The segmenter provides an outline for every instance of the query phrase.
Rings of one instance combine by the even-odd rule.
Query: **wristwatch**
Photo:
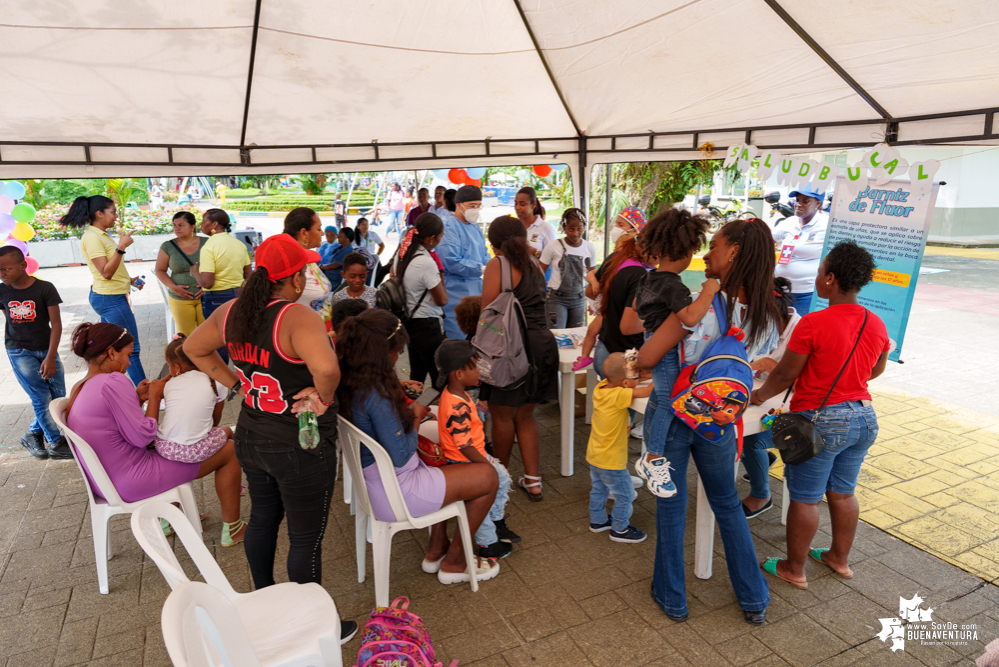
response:
[[[118,248],[116,248],[116,253],[121,254],[119,255],[124,255],[126,254],[125,250]]]

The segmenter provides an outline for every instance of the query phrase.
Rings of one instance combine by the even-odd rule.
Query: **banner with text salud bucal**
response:
[[[929,185],[913,184],[907,180],[891,180],[881,185],[870,184],[859,187],[849,187],[846,175],[839,175],[836,180],[822,255],[823,259],[839,241],[852,240],[871,252],[876,264],[874,278],[859,294],[858,301],[880,317],[886,326],[891,345],[889,360],[898,362],[940,183]],[[812,311],[827,307],[828,301],[816,297]]]

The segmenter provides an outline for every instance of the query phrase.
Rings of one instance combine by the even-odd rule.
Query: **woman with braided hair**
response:
[[[665,434],[663,454],[674,466],[673,480],[677,493],[671,498],[657,498],[657,549],[651,593],[654,600],[673,621],[686,621],[688,610],[686,598],[683,547],[687,508],[687,466],[692,456],[704,486],[708,501],[717,519],[724,546],[729,577],[747,623],[758,625],[764,624],[769,598],[768,586],[759,567],[752,539],[735,483],[733,471],[737,448],[735,430],[712,442],[702,438],[669,411],[661,410],[666,413],[661,432]],[[709,344],[733,326],[742,328],[748,358],[777,347],[780,313],[773,292],[774,253],[770,231],[762,221],[753,219],[729,222],[712,236],[708,252],[704,257],[706,277],[719,281],[727,321],[720,326],[715,312],[710,312],[694,327],[685,327],[676,313],[670,313],[640,349],[638,361],[639,367],[652,369],[683,340],[683,359],[686,364],[697,363]],[[654,422],[660,418],[657,410],[646,418]]]

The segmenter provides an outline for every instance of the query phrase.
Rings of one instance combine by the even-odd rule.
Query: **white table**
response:
[[[581,353],[581,347],[559,347],[560,413],[561,457],[561,475],[570,477],[574,472],[574,444],[575,382],[576,371],[571,368]],[[587,423],[592,413],[592,392],[596,384],[596,375],[590,365],[587,372]],[[586,333],[586,327],[568,329],[552,329],[553,333],[577,334],[581,339]]]

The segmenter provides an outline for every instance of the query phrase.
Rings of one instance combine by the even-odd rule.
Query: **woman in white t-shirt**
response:
[[[410,380],[423,382],[429,373],[432,382],[436,382],[438,374],[434,357],[436,350],[445,339],[443,331],[443,306],[448,303],[448,297],[440,269],[429,253],[441,242],[445,227],[438,216],[429,212],[420,215],[401,240],[393,271],[394,275],[398,277],[406,292],[406,308],[410,318],[404,322],[410,340],[409,344]]]
[[[319,313],[327,327],[327,331],[331,330],[329,323],[330,317],[332,285],[329,279],[321,269],[319,263],[312,263],[305,266],[305,285],[297,302],[308,306]],[[324,235],[320,218],[312,208],[298,207],[289,212],[284,221],[284,232],[296,240],[306,249],[318,248],[323,244]]]
[[[741,460],[746,470],[745,479],[750,482],[750,494],[742,500],[743,508],[747,518],[753,518],[773,507],[769,484],[769,468],[777,459],[768,450],[774,447],[770,428],[756,433],[745,436]],[[794,301],[792,295],[792,283],[785,278],[779,277],[774,279],[774,294],[781,316],[778,326],[780,333],[776,348],[769,353],[757,355],[750,365],[756,378],[765,379],[781,359],[795,327],[801,318],[792,305]]]
[[[550,241],[544,248],[540,256],[541,270],[546,273],[551,266],[551,272],[547,284],[546,311],[550,328],[555,329],[580,327],[585,325],[586,299],[585,295],[586,275],[590,269],[596,265],[596,251],[594,245],[583,238],[585,227],[585,216],[579,208],[571,208],[564,211],[560,224],[565,238]]]
[[[165,348],[165,357],[170,370],[170,378],[164,388],[165,413],[161,417],[156,438],[154,442],[157,453],[169,460],[190,463],[205,461],[219,451],[233,435],[231,428],[219,426],[227,392],[206,374],[196,369],[183,351],[184,335],[180,334]]]
[[[527,231],[527,242],[529,254],[534,257],[540,257],[541,253],[546,246],[556,238],[554,228],[544,220],[544,210],[537,198],[535,189],[528,187],[523,187],[516,193],[514,206],[515,214],[524,225]]]
[[[810,189],[803,189],[789,193],[795,200],[795,216],[785,219],[773,229],[772,235],[779,253],[775,275],[790,280],[795,309],[801,317],[810,312],[814,289],[814,281],[819,268],[829,215],[820,211],[825,196]]]

